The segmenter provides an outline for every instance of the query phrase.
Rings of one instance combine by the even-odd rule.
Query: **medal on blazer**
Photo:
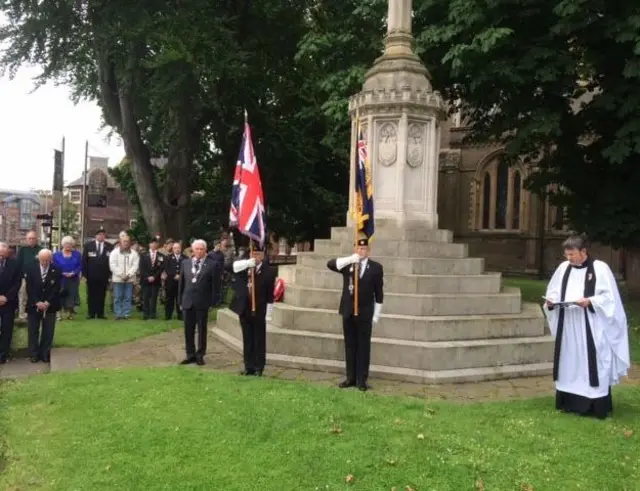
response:
[[[192,279],[192,283],[196,283],[201,270],[204,265],[204,261],[205,260],[201,261],[199,266],[196,271],[195,263],[192,263],[192,268],[191,270],[194,277]]]

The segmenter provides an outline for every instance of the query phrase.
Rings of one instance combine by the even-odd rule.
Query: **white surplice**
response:
[[[595,293],[590,299],[596,313],[588,312],[589,322],[596,350],[599,387],[590,387],[587,350],[586,325],[583,308],[578,306],[565,307],[564,323],[556,386],[556,390],[594,399],[607,396],[611,385],[617,384],[622,376],[626,376],[630,365],[628,323],[614,276],[606,263],[595,259],[593,263],[596,280]],[[564,300],[568,302],[578,300],[584,296],[585,278],[588,267],[572,268],[568,281]],[[562,281],[567,267],[571,267],[567,260],[558,267],[550,281],[545,295],[547,299],[557,302],[561,300]],[[544,309],[552,335],[557,336],[558,319],[560,308],[549,310],[545,305]]]

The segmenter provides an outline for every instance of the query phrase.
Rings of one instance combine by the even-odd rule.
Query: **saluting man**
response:
[[[87,287],[88,319],[98,318],[105,319],[105,299],[111,273],[109,262],[109,257],[114,247],[105,240],[106,234],[105,228],[101,226],[97,231],[95,237],[95,241],[88,242],[84,245],[83,252],[83,262],[82,271],[87,283]]]
[[[233,299],[229,308],[239,316],[243,338],[243,355],[245,368],[241,375],[250,375],[262,376],[266,363],[266,323],[271,320],[274,298],[274,291],[276,275],[275,269],[266,263],[263,250],[255,248],[250,259],[233,261],[232,268],[235,277],[232,284],[233,292]],[[255,292],[255,311],[252,310],[252,288]],[[254,285],[251,281],[251,272],[253,268]]]
[[[161,287],[161,276],[165,269],[165,257],[162,253],[158,251],[159,241],[159,237],[153,237],[149,244],[149,251],[143,254],[140,261],[140,279],[142,290],[143,320],[156,319],[158,295]]]
[[[330,260],[326,266],[331,270],[343,275],[343,288],[340,302],[339,311],[343,319],[343,329],[345,349],[346,371],[346,379],[339,384],[339,388],[344,388],[356,386],[362,391],[366,391],[369,387],[367,383],[370,360],[372,325],[378,322],[381,313],[383,301],[383,268],[381,264],[369,258],[369,248],[368,239],[364,238],[357,241],[357,252],[350,256]],[[354,306],[356,271],[359,276],[357,296],[358,315],[355,315]]]

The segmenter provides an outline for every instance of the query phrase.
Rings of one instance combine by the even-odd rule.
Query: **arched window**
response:
[[[485,173],[483,185],[483,200],[482,223],[482,228],[487,230],[490,226],[490,212],[491,196],[492,192],[491,187],[491,177],[489,173]]]
[[[475,221],[474,228],[481,230],[495,230],[516,231],[525,230],[524,218],[525,199],[528,194],[523,188],[524,181],[522,168],[518,165],[511,166],[500,158],[500,151],[496,151],[480,164],[476,175],[477,199],[475,206]]]
[[[550,232],[555,233],[566,234],[571,232],[566,216],[566,209],[563,207],[551,204],[552,199],[547,199],[546,216],[546,227]],[[561,192],[562,188],[559,186],[554,184],[549,187],[548,192],[551,195]]]

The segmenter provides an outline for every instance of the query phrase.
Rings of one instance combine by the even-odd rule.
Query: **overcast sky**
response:
[[[51,189],[53,182],[53,169],[54,149],[61,149],[62,138],[66,136],[65,183],[81,176],[84,165],[85,141],[89,140],[89,156],[109,157],[109,165],[118,164],[125,154],[119,138],[113,138],[110,142],[106,140],[107,131],[101,131],[101,111],[95,103],[85,102],[74,106],[69,97],[69,88],[62,86],[47,85],[32,93],[33,77],[40,73],[36,67],[29,67],[19,72],[15,79],[0,78],[0,149],[2,153],[0,160],[0,188],[21,190],[38,189]]]

